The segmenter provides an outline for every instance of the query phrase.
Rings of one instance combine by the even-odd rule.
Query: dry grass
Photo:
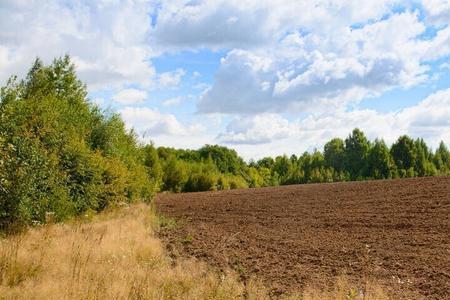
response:
[[[29,229],[26,233],[0,240],[0,299],[193,299],[268,299],[267,293],[262,285],[256,281],[251,281],[246,285],[240,282],[233,273],[219,274],[211,270],[203,263],[192,260],[181,260],[174,262],[167,257],[160,241],[155,234],[158,229],[158,220],[149,207],[144,205],[137,205],[100,214],[88,220],[77,220],[64,224],[58,224]],[[374,290],[371,297],[358,295],[346,282],[337,284],[336,292],[326,294],[315,291],[307,291],[301,295],[287,297],[291,299],[387,299],[379,289]]]

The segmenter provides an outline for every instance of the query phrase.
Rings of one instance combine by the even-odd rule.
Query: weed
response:
[[[178,225],[177,221],[173,218],[167,217],[162,215],[160,216],[159,217],[159,228],[161,229],[170,230],[175,229]]]
[[[184,244],[192,244],[194,238],[192,234],[188,233],[185,238],[181,241]]]
[[[358,295],[359,294],[357,289],[351,288],[348,293],[347,295],[347,299],[349,300],[353,300],[356,299],[356,298]]]
[[[237,262],[235,265],[235,269],[241,279],[245,279],[247,276],[247,271],[245,267],[240,263],[242,262]]]

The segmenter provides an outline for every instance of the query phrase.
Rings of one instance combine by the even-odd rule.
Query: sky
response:
[[[17,1],[1,0],[0,5],[0,84],[4,85],[10,75],[24,76],[37,56],[49,64],[53,58],[70,54],[80,78],[87,84],[90,101],[106,110],[112,110],[120,114],[129,129],[133,128],[143,142],[153,141],[156,145],[196,149],[206,144],[220,144],[234,149],[247,160],[284,154],[298,154],[320,148],[333,137],[344,138],[357,126],[371,139],[382,138],[389,144],[404,134],[423,139],[435,149],[441,140],[450,145],[450,0],[364,0],[305,0],[261,0],[121,1],[117,0],[83,1]]]

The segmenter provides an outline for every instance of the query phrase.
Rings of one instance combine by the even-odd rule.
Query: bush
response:
[[[115,114],[103,114],[87,100],[85,86],[77,79],[74,67],[67,56],[56,60],[50,66],[45,66],[37,59],[25,80],[19,82],[12,77],[0,93],[0,228],[4,230],[10,228],[12,224],[24,225],[36,222],[43,223],[47,213],[51,212],[56,221],[91,210],[99,211],[112,202],[123,201],[130,202],[149,198],[154,192],[156,186],[151,184],[149,167],[144,164],[143,152],[133,133],[126,131],[123,121]]]

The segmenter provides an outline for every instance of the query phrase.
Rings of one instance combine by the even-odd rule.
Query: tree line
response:
[[[284,185],[290,184],[443,175],[450,174],[450,153],[443,141],[434,152],[423,140],[402,136],[389,148],[383,140],[369,141],[361,130],[356,129],[345,139],[335,138],[325,144],[323,151],[306,152],[300,155],[269,157],[247,163],[233,150],[219,145],[207,145],[197,150],[176,149],[140,143],[134,131],[127,131],[124,123],[118,114],[110,111],[103,111],[89,101],[86,87],[78,78],[69,57],[65,56],[46,66],[38,59],[33,64],[25,79],[19,80],[14,75],[0,91],[0,231],[36,223],[44,223],[49,213],[56,222],[72,216],[103,210],[107,206],[125,202],[148,201],[159,191],[187,192]]]
[[[333,182],[376,179],[386,179],[429,176],[450,175],[450,153],[446,145],[442,142],[434,152],[422,139],[413,139],[406,135],[402,136],[389,148],[381,138],[370,142],[361,130],[356,128],[346,139],[335,138],[326,143],[322,151],[305,152],[299,156],[295,155],[287,156],[267,157],[247,163],[237,155],[236,151],[218,145],[207,145],[197,150],[185,150],[160,147],[153,150],[155,159],[159,161],[161,189],[174,192],[217,190],[232,188],[259,187],[295,184]]]

